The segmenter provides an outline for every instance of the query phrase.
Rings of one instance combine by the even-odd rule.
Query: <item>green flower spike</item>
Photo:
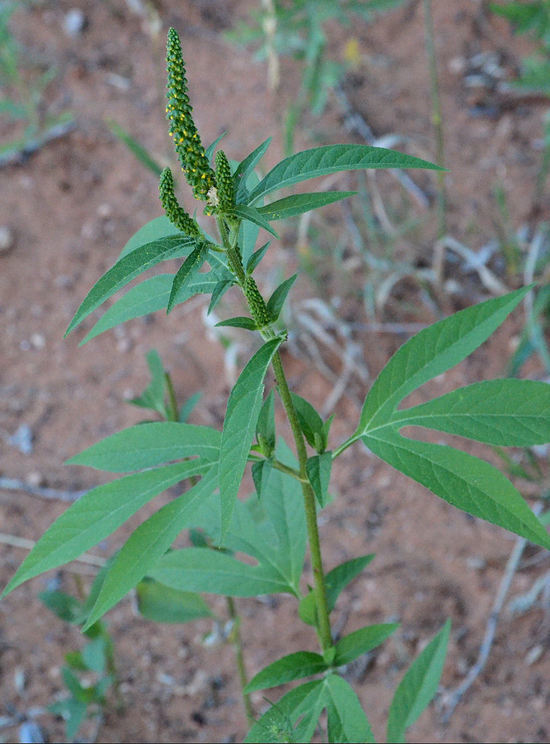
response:
[[[163,170],[160,178],[159,187],[159,194],[162,205],[168,219],[180,230],[190,237],[200,238],[201,234],[200,230],[195,222],[179,204],[174,192],[174,185],[173,176],[171,171],[168,167]]]
[[[188,89],[180,40],[176,30],[171,27],[168,32],[167,49],[167,71],[168,75],[167,90],[168,105],[166,109],[167,117],[170,122],[170,134],[173,138],[175,147],[186,178],[193,190],[195,198],[205,201],[208,197],[208,192],[216,186],[214,173],[208,161],[192,116],[192,108],[189,102]]]
[[[243,289],[251,315],[259,328],[269,325],[270,319],[266,304],[262,296],[259,291],[253,276],[247,276],[244,285]]]
[[[216,152],[215,162],[216,164],[216,177],[218,206],[218,211],[224,213],[230,213],[234,210],[235,204],[235,191],[229,163],[225,153],[221,150]]]

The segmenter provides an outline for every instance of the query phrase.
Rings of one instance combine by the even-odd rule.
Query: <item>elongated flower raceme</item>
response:
[[[167,48],[167,71],[168,75],[167,90],[168,104],[166,110],[170,125],[170,134],[173,138],[175,147],[185,175],[188,182],[193,189],[195,197],[204,201],[208,198],[208,192],[216,185],[214,173],[208,161],[192,116],[192,108],[189,101],[187,81],[179,36],[174,28],[170,28],[168,33]]]
[[[179,204],[174,192],[174,185],[173,176],[170,168],[165,168],[161,175],[159,185],[159,194],[162,205],[168,219],[180,230],[190,237],[201,237],[201,233],[196,223]]]
[[[253,276],[247,276],[244,285],[243,289],[251,315],[259,328],[263,328],[269,324],[271,319],[270,319],[265,301],[259,291]]]
[[[226,213],[231,213],[235,206],[235,191],[229,163],[225,153],[221,150],[216,152],[215,164],[216,162],[216,173],[217,195],[219,208],[219,212]]]

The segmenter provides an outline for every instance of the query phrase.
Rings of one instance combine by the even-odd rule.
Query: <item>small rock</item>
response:
[[[29,455],[33,452],[33,435],[32,431],[28,425],[22,424],[12,436],[10,436],[8,440],[10,444],[18,449],[22,454]]]
[[[118,352],[123,353],[129,352],[131,350],[132,346],[132,342],[130,339],[126,338],[121,338],[117,343],[116,347]]]
[[[26,481],[30,486],[35,487],[39,487],[43,485],[45,481],[43,475],[37,471],[33,471],[27,474]]]
[[[108,218],[112,216],[112,208],[110,204],[108,203],[103,203],[97,207],[97,215],[103,218]]]
[[[17,666],[14,672],[14,686],[18,693],[22,693],[25,689],[26,685],[26,674],[24,668],[20,666]]]
[[[526,655],[524,661],[529,666],[535,664],[539,660],[543,653],[544,649],[542,645],[538,644],[530,649]]]
[[[26,721],[19,726],[19,742],[22,744],[43,744],[47,741],[44,733],[38,724],[32,721]]]
[[[63,23],[64,32],[71,37],[77,37],[84,31],[87,25],[87,18],[81,9],[73,8],[66,13]]]
[[[35,333],[31,335],[30,342],[35,349],[43,349],[45,345],[45,339],[43,335],[39,333]]]
[[[5,226],[0,226],[0,255],[6,254],[10,252],[13,248],[15,244],[15,240],[13,232],[9,227],[4,225]]]

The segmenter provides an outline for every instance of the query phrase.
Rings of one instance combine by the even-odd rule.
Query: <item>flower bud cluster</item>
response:
[[[246,278],[243,289],[251,315],[259,328],[269,325],[270,319],[264,299],[260,293],[253,277],[249,275]]]
[[[174,185],[173,176],[170,168],[165,168],[161,175],[159,185],[159,194],[162,205],[168,219],[180,230],[190,237],[199,238],[201,234],[200,230],[195,222],[179,204],[174,192]]]
[[[194,121],[188,95],[188,86],[185,73],[185,69],[179,37],[175,29],[171,28],[168,33],[167,50],[167,71],[168,75],[167,90],[168,105],[166,109],[167,117],[170,122],[170,134],[173,138],[176,151],[182,166],[183,171],[197,199],[206,200],[209,190],[215,187],[215,175],[209,164]]]
[[[235,191],[229,162],[224,152],[220,150],[216,152],[215,162],[216,164],[216,173],[217,195],[219,207],[219,211],[223,213],[231,213],[235,206]]]

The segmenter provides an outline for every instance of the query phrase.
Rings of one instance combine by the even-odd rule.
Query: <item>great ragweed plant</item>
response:
[[[87,614],[84,632],[135,587],[143,616],[160,621],[184,621],[213,614],[201,594],[225,594],[232,620],[237,623],[233,598],[285,592],[296,599],[296,616],[316,633],[320,651],[295,650],[270,664],[247,682],[237,630],[232,634],[247,713],[251,717],[250,692],[301,680],[252,726],[246,742],[310,741],[325,710],[328,742],[374,741],[371,726],[354,690],[341,675],[342,668],[389,637],[398,628],[396,623],[369,625],[336,640],[331,625],[340,592],[371,562],[373,555],[361,555],[325,571],[317,515],[326,506],[332,463],[347,448],[362,442],[371,452],[456,507],[509,530],[544,548],[550,548],[550,535],[509,480],[491,464],[453,447],[416,440],[401,430],[422,427],[498,446],[527,446],[550,442],[550,385],[541,382],[505,378],[475,383],[415,406],[403,407],[402,402],[411,392],[465,359],[502,324],[530,289],[526,287],[468,308],[421,331],[395,352],[368,392],[354,431],[338,446],[330,444],[331,417],[325,422],[309,402],[289,389],[280,352],[287,333],[275,323],[296,277],[285,279],[266,302],[253,275],[270,245],[256,246],[261,227],[276,235],[271,223],[351,196],[353,192],[302,193],[267,201],[272,193],[309,179],[340,171],[373,168],[439,168],[425,161],[387,149],[347,144],[320,146],[287,157],[260,179],[253,170],[270,144],[268,139],[233,168],[223,151],[215,154],[216,172],[209,165],[216,144],[205,152],[193,122],[179,38],[172,28],[168,36],[169,114],[172,135],[187,179],[217,225],[217,239],[208,239],[178,204],[170,171],[161,174],[160,195],[166,215],[150,221],[129,240],[116,263],[94,284],[67,329],[69,334],[102,303],[148,269],[168,259],[184,259],[177,272],[146,279],[115,301],[86,336],[84,342],[120,323],[162,309],[169,310],[198,293],[211,294],[211,309],[227,289],[241,289],[251,315],[222,321],[259,334],[261,345],[244,367],[229,396],[222,430],[187,423],[173,401],[166,405],[166,378],[157,355],[148,357],[153,379],[147,390],[137,401],[170,418],[118,431],[68,461],[124,475],[85,494],[48,528],[4,591],[5,595],[30,578],[71,561],[112,533],[154,497],[170,487],[188,481],[188,488],[141,523],[108,563]],[[408,669],[390,702],[387,739],[398,743],[436,694],[451,628],[449,620]],[[274,390],[264,398],[264,380],[269,367],[274,371],[276,394],[292,430],[293,449],[276,432]],[[237,498],[246,466],[251,465],[256,494],[246,501]],[[183,529],[191,529],[192,548],[172,549],[173,543]],[[311,576],[304,576],[305,549],[309,550]],[[236,554],[245,553],[254,561],[242,562]],[[206,261],[211,269],[197,272]]]

